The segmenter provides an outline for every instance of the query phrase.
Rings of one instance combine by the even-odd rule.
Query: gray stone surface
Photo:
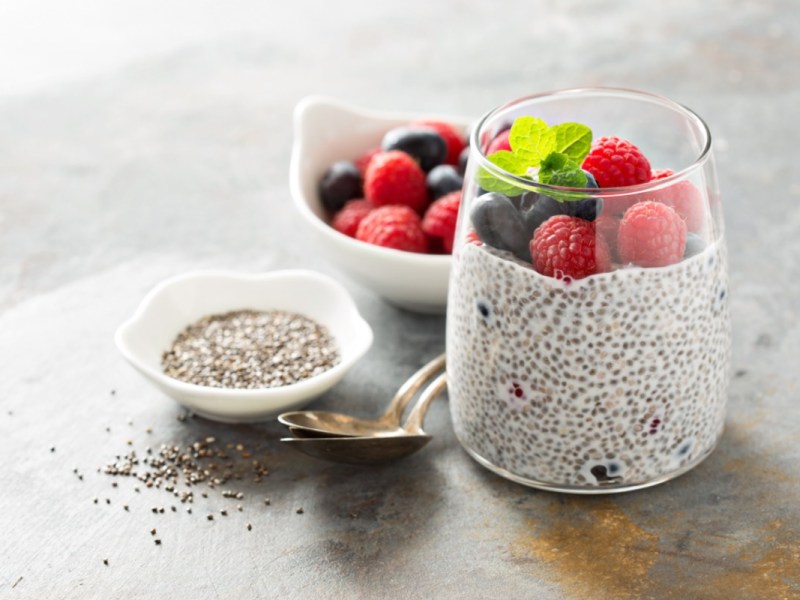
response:
[[[800,421],[797,362],[800,351],[800,181],[796,164],[800,14],[793,0],[634,2],[409,2],[381,5],[300,0],[248,34],[229,34],[86,79],[0,100],[0,532],[0,598],[306,598],[800,598]],[[290,203],[287,180],[292,106],[307,93],[323,93],[371,107],[478,115],[502,101],[534,91],[579,85],[620,85],[656,91],[690,106],[706,118],[714,136],[729,235],[735,346],[727,431],[716,453],[692,473],[650,491],[608,498],[580,498],[536,492],[499,479],[471,461],[453,438],[445,402],[435,404],[426,424],[435,439],[424,451],[392,466],[365,469],[322,463],[280,447],[278,425],[226,426],[198,419],[178,422],[179,408],[138,376],[117,354],[111,336],[149,288],[166,276],[206,266],[255,271],[304,266],[338,276],[312,240],[293,235],[302,226]],[[171,512],[167,493],[112,480],[96,470],[132,447],[191,441],[208,435],[256,448],[272,470],[262,483],[242,482],[243,510],[208,522],[203,515],[236,503],[214,494],[196,501],[193,514]],[[318,406],[376,415],[401,379],[444,347],[444,320],[398,311],[344,278],[376,336],[374,349]],[[149,530],[155,526],[164,544],[155,547]]]

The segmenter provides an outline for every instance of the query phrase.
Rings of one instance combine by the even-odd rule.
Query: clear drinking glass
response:
[[[625,89],[593,88],[548,92],[515,100],[488,113],[473,131],[457,228],[447,310],[447,372],[451,413],[457,438],[473,459],[504,477],[536,488],[574,493],[613,493],[659,484],[692,469],[712,452],[723,430],[731,349],[725,235],[708,126],[692,111],[663,97]],[[594,137],[620,136],[640,148],[658,179],[626,187],[601,187],[590,190],[544,185],[535,167],[515,176],[487,158],[487,149],[518,117],[533,116],[550,126],[570,122],[586,124]],[[582,232],[583,250],[568,236],[565,246],[548,239],[544,246],[531,248],[536,232],[548,222],[543,216],[566,214],[570,219],[561,219]],[[548,273],[537,261],[547,256],[547,243],[556,246],[555,253],[584,252],[590,273],[574,276],[558,268]],[[660,262],[658,244],[681,244],[677,254]]]

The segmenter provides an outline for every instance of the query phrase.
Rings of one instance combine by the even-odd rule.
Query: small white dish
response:
[[[445,312],[451,256],[418,254],[379,247],[355,240],[333,229],[327,222],[328,217],[317,193],[318,182],[329,165],[338,160],[354,159],[367,150],[380,145],[383,135],[394,127],[422,119],[442,120],[466,129],[472,120],[461,117],[424,114],[379,112],[364,110],[325,97],[314,96],[303,99],[296,107],[294,114],[294,141],[290,169],[290,189],[296,206],[332,262],[355,281],[372,290],[392,303],[412,311],[435,314]]]
[[[326,276],[307,270],[286,270],[257,275],[241,274],[219,271],[200,271],[171,278],[158,285],[145,297],[132,317],[120,326],[115,335],[115,342],[122,355],[139,371],[162,391],[200,416],[218,421],[236,423],[268,420],[287,410],[298,409],[334,386],[370,347],[373,340],[372,329],[359,314],[351,297],[339,283]],[[262,310],[283,310],[301,314],[327,327],[337,344],[341,362],[325,372],[297,383],[275,388],[249,389],[214,388],[187,383],[164,375],[161,365],[162,355],[184,328],[205,316],[243,309]]]

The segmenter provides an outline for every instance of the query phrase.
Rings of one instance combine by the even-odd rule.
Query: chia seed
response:
[[[185,382],[208,387],[247,389],[282,387],[321,374],[337,364],[340,359],[335,341],[324,326],[302,315],[283,311],[263,311],[241,310],[204,317],[181,332],[162,357],[162,367],[166,375]]]

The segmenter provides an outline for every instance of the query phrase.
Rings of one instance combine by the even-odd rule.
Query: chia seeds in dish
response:
[[[543,276],[505,252],[471,244],[464,245],[456,259],[449,297],[447,333],[449,399],[455,432],[466,449],[481,462],[529,485],[577,488],[629,487],[681,472],[709,454],[723,430],[730,347],[725,241],[719,240],[695,256],[668,267],[647,269],[630,267],[568,283]]]
[[[162,356],[162,366],[165,374],[176,379],[201,386],[244,389],[271,388],[292,384],[322,373],[336,365],[340,359],[338,348],[327,328],[313,320],[298,314],[279,310],[265,311],[241,310],[204,317],[188,327],[177,336],[172,345]]]

